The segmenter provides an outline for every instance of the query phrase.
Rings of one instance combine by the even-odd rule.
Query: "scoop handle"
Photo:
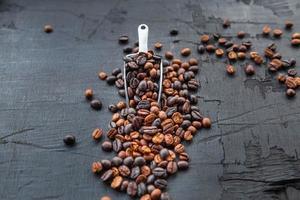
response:
[[[148,30],[149,30],[147,25],[145,24],[141,24],[140,26],[139,24],[138,30],[139,46],[139,52],[144,52],[144,53],[148,52]]]

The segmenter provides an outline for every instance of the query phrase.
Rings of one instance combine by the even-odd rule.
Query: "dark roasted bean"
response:
[[[181,160],[182,161],[178,161],[177,165],[179,170],[184,170],[188,168],[189,167],[189,163],[187,161]]]
[[[153,169],[152,172],[154,175],[154,176],[159,177],[166,177],[167,174],[165,169],[164,169],[160,167],[157,167]]]
[[[135,168],[134,166],[131,170],[130,178],[134,179],[138,177],[140,174],[140,169],[137,165]]]
[[[140,166],[144,165],[146,161],[145,160],[143,157],[136,157],[134,160],[134,165],[136,166]]]
[[[129,156],[130,157],[126,157],[123,162],[124,162],[125,165],[130,166],[132,165],[134,161],[133,157]],[[126,148],[125,146],[124,148]]]
[[[168,184],[168,182],[164,179],[158,179],[154,181],[154,185],[158,188],[162,189],[162,190],[166,189],[166,188]]]
[[[101,160],[101,163],[104,169],[109,169],[111,166],[111,161],[109,160],[103,159],[105,160]]]
[[[71,146],[75,144],[76,140],[75,136],[70,134],[68,135],[66,135],[63,139],[64,143],[67,145]]]
[[[104,141],[101,146],[103,150],[104,151],[108,151],[106,152],[112,151],[112,143],[109,141]]]
[[[167,172],[170,174],[175,174],[176,173],[178,168],[177,169],[177,165],[176,162],[172,161],[168,162],[167,168]]]
[[[107,181],[111,179],[113,176],[113,171],[111,170],[107,170],[101,177],[101,178],[103,181]]]
[[[165,148],[164,148],[160,150],[160,155],[162,159],[166,159],[169,155],[169,150]]]
[[[111,162],[113,166],[120,166],[122,164],[123,160],[119,157],[116,156],[112,158]]]
[[[129,196],[134,197],[137,193],[137,185],[134,181],[130,181],[127,187],[127,193]]]
[[[119,43],[124,44],[128,43],[129,39],[129,37],[125,35],[121,36],[119,38]]]
[[[113,150],[116,152],[120,152],[118,151],[122,150],[122,144],[120,140],[119,139],[115,139],[117,140],[114,140],[112,144],[113,148]]]
[[[145,194],[147,189],[145,183],[141,182],[143,183],[139,183],[137,186],[137,194],[139,197]]]
[[[99,99],[95,99],[91,101],[90,104],[91,107],[96,110],[100,110],[102,107],[102,103]]]
[[[106,79],[107,84],[112,85],[114,84],[117,79],[116,76],[111,75],[113,76],[108,76]]]

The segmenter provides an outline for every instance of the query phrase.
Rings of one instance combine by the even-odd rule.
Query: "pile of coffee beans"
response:
[[[140,53],[133,57],[125,57],[124,60],[126,64],[126,80],[119,76],[120,70],[113,70],[112,76],[115,76],[114,81],[115,86],[119,89],[119,94],[124,97],[124,80],[127,84],[127,91],[129,99],[128,106],[122,101],[114,105],[109,105],[109,110],[114,113],[106,135],[108,139],[102,142],[102,149],[105,151],[114,151],[117,155],[109,160],[103,160],[97,161],[92,164],[92,170],[94,173],[101,174],[101,179],[109,184],[112,188],[126,193],[132,197],[140,197],[141,200],[154,199],[158,199],[166,200],[171,199],[166,190],[168,183],[167,178],[181,170],[186,170],[189,166],[189,155],[185,150],[184,141],[191,141],[196,133],[201,127],[210,128],[211,124],[211,119],[203,116],[196,105],[198,101],[197,97],[192,93],[197,91],[200,86],[199,82],[195,76],[199,70],[197,59],[192,58],[185,62],[178,59],[174,59],[170,61],[163,60],[163,76],[161,101],[158,103],[161,58],[154,55],[153,50],[146,53]],[[92,135],[96,135],[100,132],[97,128]],[[108,82],[109,76],[106,79]]]

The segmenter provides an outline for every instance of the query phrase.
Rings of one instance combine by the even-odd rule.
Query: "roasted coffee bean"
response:
[[[206,46],[206,51],[210,53],[211,53],[215,52],[216,48],[214,45],[210,44]]]
[[[113,171],[111,170],[107,170],[101,177],[101,178],[103,181],[107,181],[111,179],[113,176]]]
[[[93,90],[90,88],[89,88],[85,90],[85,95],[86,99],[90,100],[91,98],[92,100],[93,94]]]
[[[297,75],[297,70],[293,69],[289,69],[287,72],[288,75],[294,77]]]
[[[116,76],[111,75],[113,76],[108,76],[106,79],[107,84],[112,85],[114,84],[117,79]]]
[[[99,200],[113,200],[108,196],[105,196],[101,197],[101,199]]]
[[[205,47],[203,45],[199,45],[197,48],[198,53],[203,54],[205,51]]]
[[[166,177],[167,173],[166,174],[166,169],[159,167],[157,167],[153,169],[152,172],[154,175],[154,176],[159,177]]]
[[[113,149],[112,144],[110,141],[104,141],[101,146],[103,150],[104,151],[108,151],[106,152],[112,151],[112,147]]]
[[[211,126],[211,122],[210,118],[204,117],[202,120],[202,124],[204,128],[210,128]]]
[[[124,177],[128,177],[129,176],[131,172],[129,168],[125,165],[121,165],[118,169],[121,176],[122,175]]]
[[[121,97],[125,97],[125,90],[124,89],[120,89],[119,91],[118,89],[118,93]]]
[[[244,38],[246,34],[247,33],[243,31],[239,31],[237,34],[237,37],[240,38]]]
[[[115,139],[112,144],[113,150],[116,152],[120,152],[118,151],[122,150],[122,145],[121,140],[117,139]]]
[[[230,26],[230,22],[229,19],[224,19],[223,24],[223,28],[228,28]]]
[[[117,79],[115,82],[116,87],[120,89],[123,89],[124,87],[124,81],[121,79]]]
[[[160,150],[160,155],[162,159],[166,159],[169,155],[169,150],[165,148],[164,148]]]
[[[176,162],[172,161],[168,162],[167,168],[167,172],[170,174],[175,174],[177,171],[178,170]]]
[[[101,160],[101,163],[104,169],[109,169],[111,166],[111,161],[109,160],[103,159],[105,160]]]
[[[265,25],[262,30],[262,33],[265,35],[269,35],[271,31],[271,30],[270,26],[266,25]]]
[[[159,200],[172,200],[172,199],[169,194],[170,193],[164,192],[161,194],[161,199]]]
[[[203,117],[199,111],[195,110],[193,110],[192,112],[191,110],[191,115],[193,120],[198,120],[196,121],[201,120],[203,119]]]
[[[166,188],[168,184],[168,182],[164,179],[158,179],[154,181],[154,183],[155,187],[156,187],[163,190],[166,189]]]
[[[290,76],[286,78],[285,85],[289,88],[293,89],[297,88],[298,85],[296,79],[292,77],[291,78]]]
[[[291,45],[295,46],[299,46],[300,44],[300,39],[292,39],[291,41]]]
[[[227,48],[229,48],[233,46],[235,44],[233,42],[229,41],[228,41],[223,45]]]
[[[218,33],[214,33],[213,36],[214,39],[217,40],[222,36]]]
[[[107,74],[104,72],[99,72],[98,77],[100,78],[98,79],[105,80],[107,78]]]
[[[157,189],[152,190],[151,193],[151,200],[160,200],[161,192],[161,190],[156,188]]]
[[[99,99],[95,99],[91,101],[90,104],[91,107],[96,110],[100,110],[102,107],[102,103]]]
[[[127,187],[127,193],[129,196],[134,197],[137,193],[137,185],[134,181],[130,181]]]
[[[235,70],[236,71],[234,67],[234,66],[231,65],[227,65],[226,68],[226,72],[230,75],[231,75],[235,74]]]
[[[295,66],[296,64],[296,59],[292,58],[289,60],[290,66]]]
[[[120,187],[123,180],[122,176],[118,176],[114,177],[114,178],[111,184],[111,188],[115,189]]]
[[[116,105],[112,104],[111,103],[108,107],[109,110],[114,113],[118,111],[118,109]]]
[[[126,191],[129,183],[129,181],[125,180],[121,183],[120,190],[120,191],[124,191],[122,192]]]
[[[182,161],[178,161],[177,164],[179,170],[184,170],[188,168],[189,167],[189,163],[187,161],[181,160]]]
[[[292,21],[290,20],[286,20],[285,23],[285,28],[287,29],[291,29],[293,26],[294,25]]]
[[[278,74],[277,79],[279,82],[284,83],[286,80],[286,76],[283,74]]]
[[[287,88],[286,95],[289,97],[294,97],[296,95],[296,91],[293,89],[289,88],[288,90]]]
[[[191,50],[188,48],[184,48],[180,50],[182,51],[180,52],[182,56],[189,56],[191,54]]]
[[[102,171],[103,167],[101,163],[102,162],[93,162],[92,167],[92,172],[94,173],[98,173]]]
[[[140,169],[137,165],[135,168],[134,166],[131,170],[130,178],[134,179],[138,177],[140,174]]]
[[[72,146],[76,143],[76,139],[74,135],[69,134],[65,136],[64,135],[63,141],[66,145],[71,146]]]
[[[244,69],[246,74],[250,76],[254,74],[255,73],[255,69],[254,69],[253,65],[249,64],[247,65],[246,65],[245,69]]]
[[[53,27],[50,25],[45,25],[44,27],[44,31],[45,33],[49,33],[53,32]]]
[[[300,33],[293,33],[292,35],[292,39],[300,39]]]
[[[281,36],[283,33],[281,29],[274,29],[273,32],[273,36],[276,37],[281,37]]]
[[[142,182],[138,184],[137,187],[137,195],[140,197],[144,195],[146,193],[147,189],[145,183]]]
[[[145,160],[143,157],[136,157],[134,160],[134,165],[136,166],[140,166],[144,165],[146,161]]]
[[[147,58],[145,54],[140,54],[136,59],[136,63],[140,66],[146,65],[144,64],[147,62]]]
[[[178,35],[179,31],[176,29],[171,29],[173,30],[169,30],[171,31],[169,32],[171,36],[175,36]]]
[[[103,134],[103,130],[99,128],[98,128],[94,129],[94,131],[92,133],[92,138],[95,140],[99,140]]]
[[[162,48],[162,44],[160,42],[156,42],[154,46],[156,48],[154,49],[160,50]]]
[[[123,160],[119,157],[116,156],[112,158],[111,162],[113,166],[120,166],[122,164]]]
[[[210,36],[206,34],[205,34],[200,37],[200,41],[203,43],[207,43],[210,39]]]
[[[123,53],[128,54],[132,53],[133,49],[132,47],[128,46],[127,46],[123,48]]]
[[[188,89],[194,91],[196,91],[197,90],[199,86],[199,82],[195,79],[192,79],[188,81]]]
[[[218,49],[217,48],[215,52],[216,56],[220,57],[223,56],[224,52],[223,49],[219,48]]]
[[[151,135],[153,136],[154,135],[158,132],[158,128],[154,126],[143,126],[140,131],[141,133]]]
[[[128,43],[129,39],[129,37],[125,35],[121,36],[119,38],[119,43],[124,44]]]
[[[232,51],[231,50],[228,54],[228,58],[232,61],[233,61],[237,60],[237,56],[236,52]]]

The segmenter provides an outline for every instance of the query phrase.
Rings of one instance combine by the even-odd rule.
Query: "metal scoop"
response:
[[[142,52],[145,53],[149,52],[148,51],[148,33],[149,29],[147,25],[146,24],[142,24],[138,26],[138,30],[139,46],[139,51],[138,53],[130,54],[126,55],[127,58],[133,57],[137,55]],[[163,64],[161,58],[162,57],[156,56],[154,54],[153,58],[154,57],[158,60],[160,60],[160,74],[158,86],[159,87],[157,103],[160,104],[161,98],[162,89],[163,71]],[[127,88],[127,77],[126,62],[124,61],[123,71],[124,73],[124,79],[125,95],[127,107],[129,107],[128,86]]]

